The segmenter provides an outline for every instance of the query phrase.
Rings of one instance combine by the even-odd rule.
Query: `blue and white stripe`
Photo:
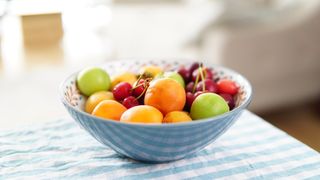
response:
[[[232,179],[320,179],[320,154],[265,122],[258,117],[249,112],[245,111],[234,125],[222,137],[199,152],[180,160],[168,163],[156,164],[145,164],[120,156],[110,149],[102,145],[81,129],[71,120],[67,118],[47,124],[48,125],[19,130],[0,132],[0,179],[93,179],[143,179],[147,178],[162,179],[213,179],[217,178]]]

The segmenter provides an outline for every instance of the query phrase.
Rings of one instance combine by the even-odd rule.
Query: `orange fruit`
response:
[[[111,92],[107,91],[101,91],[97,92],[91,95],[87,100],[85,106],[85,111],[91,114],[94,109],[97,105],[98,104],[102,101],[105,100],[114,100],[113,95]]]
[[[153,106],[154,107],[161,111],[164,115],[172,111],[181,111],[185,105],[186,99],[185,89],[176,81],[172,79],[166,78],[162,78],[164,79],[158,79],[151,81],[150,85],[147,90],[145,96],[144,103],[147,105]]]
[[[145,105],[138,105],[140,106],[136,106],[129,109],[123,113],[120,119],[121,122],[134,123],[142,123],[157,124],[161,124],[163,119],[163,116],[161,112],[155,108],[151,106]]]
[[[103,100],[95,107],[92,113],[92,115],[99,117],[106,118],[104,119],[120,120],[121,115],[127,110],[127,108],[118,102],[114,100]]]
[[[185,122],[192,121],[191,117],[189,116],[187,112],[181,111],[173,111],[167,114],[166,115],[163,120],[163,123],[174,123]]]

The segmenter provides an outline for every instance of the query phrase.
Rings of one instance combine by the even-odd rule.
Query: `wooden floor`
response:
[[[259,113],[257,114],[270,122],[270,123],[286,132],[292,136],[306,144],[312,148],[320,152],[320,101],[311,103],[307,103],[299,106],[295,106],[271,112],[263,113]]]

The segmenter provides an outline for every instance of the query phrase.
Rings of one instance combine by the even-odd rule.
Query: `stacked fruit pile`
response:
[[[146,66],[142,68],[140,73],[136,74],[129,72],[124,72],[115,76],[110,80],[109,74],[102,69],[97,67],[84,69],[77,75],[77,85],[80,91],[83,95],[88,96],[85,107],[85,111],[95,116],[124,122],[135,123],[156,123],[154,124],[184,122],[209,118],[225,113],[231,110],[235,107],[235,102],[234,98],[238,91],[238,85],[233,81],[226,79],[216,79],[213,70],[204,66],[200,63],[194,63],[189,67],[181,67],[175,71],[165,72],[159,67],[155,66]]]

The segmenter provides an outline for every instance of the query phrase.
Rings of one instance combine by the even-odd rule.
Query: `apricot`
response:
[[[163,72],[162,68],[158,66],[151,65],[149,66],[145,66],[141,68],[140,73],[143,74],[143,73],[151,75],[153,77],[155,77],[159,74]]]
[[[130,72],[125,72],[120,74],[119,74],[112,77],[111,80],[111,90],[118,84],[122,82],[127,82],[132,85],[137,81],[137,78],[135,74]]]
[[[161,124],[163,119],[163,116],[161,112],[155,108],[151,106],[145,105],[138,105],[140,106],[136,106],[129,109],[123,113],[120,119],[121,122],[134,123],[140,123],[157,124]]]
[[[158,79],[151,81],[150,85],[147,90],[145,95],[144,102],[145,105],[149,105],[154,107],[161,111],[164,115],[172,111],[181,111],[183,108],[185,104],[186,100],[186,96],[184,88],[176,81],[168,78],[164,78],[162,79]]]
[[[121,116],[127,109],[127,108],[120,103],[114,100],[103,100],[95,107],[92,113],[92,115],[99,117],[106,118],[104,119],[120,120]]]
[[[191,117],[189,116],[187,112],[181,111],[173,111],[167,114],[166,115],[163,120],[163,123],[172,123],[187,122],[192,121]]]
[[[107,91],[101,91],[97,92],[91,95],[87,100],[85,106],[85,111],[91,114],[94,109],[97,105],[98,104],[102,101],[105,100],[114,100],[113,94],[111,92]]]

